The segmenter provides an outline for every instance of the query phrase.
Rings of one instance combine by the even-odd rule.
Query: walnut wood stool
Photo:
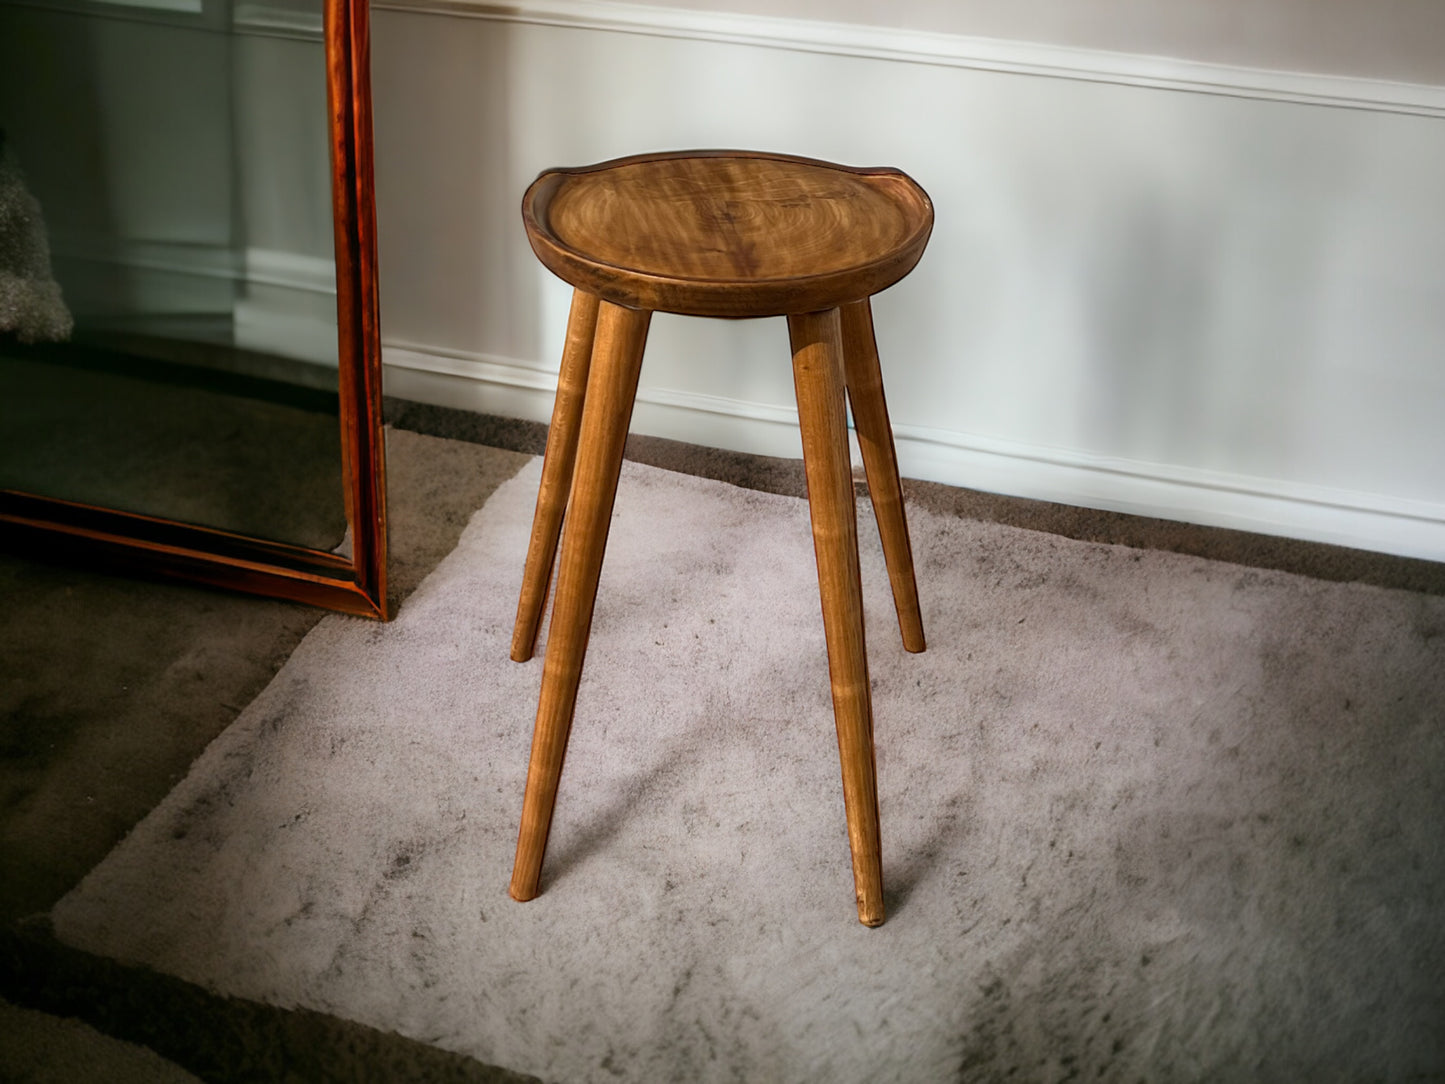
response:
[[[905,276],[921,257],[934,220],[928,197],[907,175],[893,169],[854,169],[802,158],[747,152],[704,151],[647,155],[543,173],[527,190],[521,209],[530,244],[544,266],[575,287],[511,650],[514,661],[531,659],[552,573],[564,512],[566,523],[510,894],[519,901],[535,898],[571,723],[650,316],[653,311],[731,318],[787,316],[859,917],[869,927],[884,921],[873,729],[844,395],[850,400],[906,650],[921,653],[925,645],[897,466],[873,331],[869,297]]]

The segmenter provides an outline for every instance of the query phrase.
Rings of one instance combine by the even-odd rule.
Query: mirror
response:
[[[0,0],[0,388],[0,536],[9,544],[385,617],[385,516],[365,0],[292,0]]]

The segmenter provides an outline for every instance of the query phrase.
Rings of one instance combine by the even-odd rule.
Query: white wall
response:
[[[931,246],[915,272],[875,303],[886,378],[904,474],[986,489],[1445,559],[1445,190],[1445,89],[1291,77],[976,41],[945,35],[563,0],[518,0],[502,7],[435,0],[384,0],[372,19],[383,312],[390,393],[545,420],[567,308],[567,289],[541,269],[525,244],[517,209],[523,188],[541,169],[663,148],[733,145],[905,168],[931,192],[939,216]],[[797,455],[785,329],[780,321],[729,323],[659,316],[652,327],[635,430],[737,449]]]
[[[1434,84],[1445,82],[1445,5],[1436,0],[1171,0],[655,0],[671,8],[823,20],[1160,56],[1231,65]]]

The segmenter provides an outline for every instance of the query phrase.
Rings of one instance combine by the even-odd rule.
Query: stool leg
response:
[[[542,861],[548,836],[588,638],[594,603],[651,312],[600,304],[592,361],[584,401],[565,535],[562,540],[557,586],[547,646],[510,894],[521,902],[537,896]]]
[[[870,687],[867,669],[854,499],[847,440],[843,354],[839,312],[829,311],[788,316],[796,390],[829,665],[859,919],[864,925],[877,926],[884,921],[880,840]]]
[[[572,476],[598,313],[599,298],[577,288],[572,299],[552,418],[548,432],[541,478],[514,629],[510,658],[522,663],[532,658],[545,604]]]
[[[925,651],[925,640],[893,437],[887,410],[869,299],[842,306],[841,315],[846,381],[854,420],[891,585],[905,650],[915,653]]]

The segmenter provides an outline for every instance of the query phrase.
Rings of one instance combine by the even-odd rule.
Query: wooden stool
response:
[[[868,299],[907,274],[921,257],[932,227],[932,207],[925,193],[906,175],[893,169],[854,169],[802,158],[747,152],[703,151],[639,156],[542,174],[527,190],[521,210],[530,243],[544,266],[575,287],[510,657],[523,662],[532,656],[565,513],[567,518],[510,894],[519,901],[535,897],[573,713],[650,316],[653,310],[714,317],[787,316],[859,917],[869,927],[884,921],[873,729],[844,395],[850,400],[906,650],[921,653],[925,645],[897,467]]]

